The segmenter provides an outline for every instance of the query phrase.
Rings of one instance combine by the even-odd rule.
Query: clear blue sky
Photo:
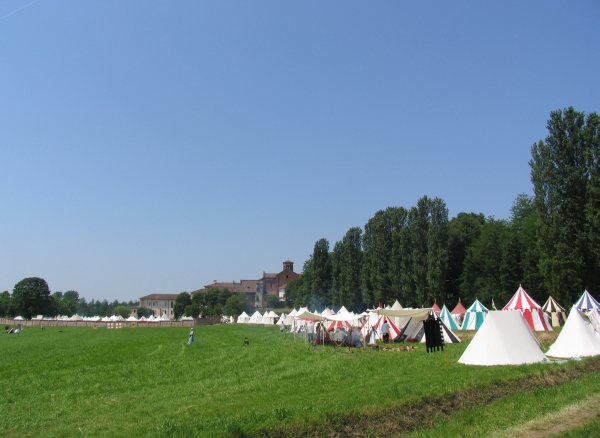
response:
[[[362,226],[377,210],[392,206],[412,207],[423,194],[444,199],[452,217],[461,212],[478,212],[504,219],[518,193],[532,193],[528,165],[531,144],[545,137],[549,111],[572,106],[583,112],[600,111],[600,4],[596,1],[514,1],[490,2],[338,1],[266,2],[1,0],[0,9],[0,290],[9,290],[24,277],[43,276],[53,291],[74,289],[87,299],[134,300],[145,294],[190,292],[210,282],[260,278],[263,271],[278,272],[284,259],[291,258],[299,272],[318,238],[328,238],[331,248],[353,226]]]

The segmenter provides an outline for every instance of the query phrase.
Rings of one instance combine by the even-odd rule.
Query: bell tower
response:
[[[283,271],[288,270],[293,272],[293,262],[289,260],[287,260],[283,262]]]

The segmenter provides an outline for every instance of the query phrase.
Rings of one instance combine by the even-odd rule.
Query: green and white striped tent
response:
[[[460,330],[460,327],[456,321],[452,316],[450,312],[446,306],[445,307],[445,303],[441,310],[440,314],[440,318],[444,323],[450,330]]]
[[[467,309],[461,328],[461,330],[478,330],[483,323],[486,316],[487,316],[488,310],[483,304],[476,299],[474,303]]]

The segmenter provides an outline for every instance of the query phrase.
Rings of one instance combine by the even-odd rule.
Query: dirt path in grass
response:
[[[600,394],[591,397],[581,402],[567,406],[559,411],[554,413],[549,414],[543,417],[492,435],[493,438],[503,438],[507,437],[522,438],[538,438],[547,437],[565,432],[578,427],[583,426],[595,420],[600,413]]]
[[[256,431],[248,436],[269,438],[284,437],[292,438],[303,437],[396,437],[408,434],[416,430],[431,429],[437,422],[445,420],[462,410],[472,409],[488,404],[515,393],[556,386],[587,375],[600,372],[600,360],[589,360],[567,367],[551,368],[539,373],[505,380],[475,387],[438,397],[428,396],[404,404],[400,403],[383,408],[350,411],[290,424],[285,426]]]

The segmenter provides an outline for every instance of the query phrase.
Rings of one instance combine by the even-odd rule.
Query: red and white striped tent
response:
[[[342,328],[347,330],[351,330],[352,329],[352,325],[347,321],[332,321],[329,325],[326,330],[329,331]]]
[[[394,323],[390,317],[385,316],[381,315],[372,314],[372,316],[378,316],[377,321],[373,324],[369,323],[372,322],[369,318],[360,326],[361,331],[369,343],[368,337],[370,333],[371,329],[373,329],[375,333],[375,339],[382,340],[383,338],[380,328],[384,321],[387,321],[389,325],[389,340],[391,341],[399,335],[401,330]]]
[[[540,305],[535,302],[520,285],[518,290],[508,303],[502,310],[520,310],[532,330],[537,331],[550,331],[553,329],[547,323],[545,319]]]

